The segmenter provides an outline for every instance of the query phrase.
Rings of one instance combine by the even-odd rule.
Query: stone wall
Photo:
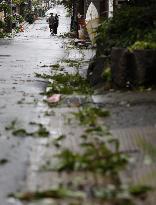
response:
[[[156,50],[150,49],[139,50],[135,50],[131,52],[126,49],[120,48],[114,48],[112,49],[111,58],[111,64],[112,82],[113,86],[117,87],[118,88],[132,87],[139,86],[145,86],[156,85]]]
[[[140,86],[149,86],[156,85],[156,50],[154,49],[135,50],[131,53],[128,49],[122,48],[113,48],[111,54],[111,66],[110,64],[111,72],[111,86],[114,88],[124,89],[127,88],[132,88]],[[99,57],[94,57],[94,58],[90,64],[88,69],[87,76],[88,81],[89,80],[90,84],[94,86],[100,84],[106,84],[109,82],[105,82],[103,77],[103,73],[104,73],[108,66],[107,60],[107,56],[103,56]]]

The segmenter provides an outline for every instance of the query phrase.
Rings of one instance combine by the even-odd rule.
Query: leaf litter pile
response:
[[[72,94],[92,94],[93,92],[93,91],[88,82],[85,78],[84,78],[78,73],[74,74],[60,73],[59,74],[55,74],[51,76],[52,75],[42,74],[36,74],[36,76],[41,78],[48,79],[48,84],[46,90],[46,94],[49,96],[53,94],[63,94],[67,95]]]

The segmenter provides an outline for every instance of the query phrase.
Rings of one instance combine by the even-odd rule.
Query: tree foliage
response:
[[[21,5],[23,3],[28,2],[25,0],[13,0],[13,3],[19,5]]]
[[[59,0],[59,3],[64,5],[67,10],[71,13],[72,9],[73,0]]]
[[[9,5],[6,3],[1,3],[0,6],[0,10],[2,10],[6,13],[10,14],[11,13],[11,9]]]

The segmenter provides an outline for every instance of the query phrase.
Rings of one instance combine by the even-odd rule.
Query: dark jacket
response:
[[[50,16],[48,20],[49,25],[53,25],[54,23],[54,16]]]

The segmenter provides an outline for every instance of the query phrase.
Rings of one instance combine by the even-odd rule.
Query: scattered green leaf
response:
[[[0,159],[0,165],[6,165],[4,164],[8,163],[8,159],[2,158],[4,159]]]

